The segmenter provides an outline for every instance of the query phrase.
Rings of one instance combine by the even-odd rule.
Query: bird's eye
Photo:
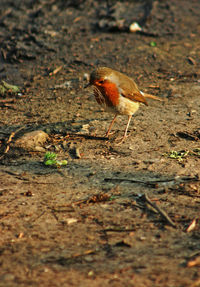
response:
[[[104,80],[99,80],[99,83],[102,84],[104,83]]]

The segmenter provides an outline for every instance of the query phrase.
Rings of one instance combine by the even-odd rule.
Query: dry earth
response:
[[[1,0],[0,15],[0,78],[6,82],[21,87],[21,93],[14,94],[9,91],[0,97],[0,150],[1,154],[0,175],[0,286],[124,286],[195,287],[200,286],[200,125],[199,115],[200,111],[200,2],[195,0],[149,1],[59,1],[51,0],[25,1]],[[119,116],[109,140],[103,137],[113,115],[104,113],[96,103],[91,91],[84,90],[88,75],[96,66],[108,66],[132,76],[142,90],[160,96],[164,102],[149,101],[149,107],[141,107],[131,122],[128,140],[118,147],[115,141],[123,132],[128,118]],[[31,150],[17,145],[21,137],[37,130],[41,130],[48,134],[48,139]],[[44,154],[48,151],[55,152],[60,160],[68,159],[68,164],[59,168],[45,166],[43,162]],[[137,33],[129,33],[129,25],[134,22],[139,23],[144,31]],[[169,157],[176,150],[176,158]]]

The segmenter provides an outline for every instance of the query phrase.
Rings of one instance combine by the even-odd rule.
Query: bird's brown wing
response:
[[[162,101],[164,100],[156,96],[150,94],[144,93],[143,93],[145,98],[148,98],[160,101]]]
[[[148,104],[145,98],[139,90],[136,84],[132,79],[127,76],[123,74],[123,77],[120,75],[122,74],[118,72],[118,76],[119,88],[120,86],[122,96],[123,96],[135,102],[139,102],[144,104],[147,105],[149,105]],[[122,77],[123,78],[123,80],[121,81]]]
[[[132,92],[131,94],[127,93],[122,93],[123,96],[135,102],[139,102],[145,104],[147,107],[148,105],[148,104],[144,96],[139,92]]]

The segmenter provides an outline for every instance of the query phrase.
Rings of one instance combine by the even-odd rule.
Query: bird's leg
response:
[[[128,117],[128,121],[126,127],[123,138],[124,140],[127,136],[127,133],[128,129],[132,116],[133,115],[129,115]]]
[[[113,119],[108,129],[108,131],[107,131],[105,136],[107,137],[109,134],[113,125],[113,124],[115,121],[117,117],[117,114],[116,114]]]
[[[122,138],[119,143],[116,144],[119,145],[126,139],[127,135],[128,128],[132,117],[132,115],[129,115],[128,117],[128,121],[126,126],[124,134]]]

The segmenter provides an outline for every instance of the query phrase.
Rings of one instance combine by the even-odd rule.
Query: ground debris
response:
[[[48,74],[51,75],[49,76],[55,75],[64,67],[62,66],[60,66],[58,67]]]
[[[6,82],[2,80],[0,86],[0,95],[3,96],[7,94],[16,94],[20,92],[20,88],[18,86],[9,84]]]
[[[196,219],[193,219],[191,223],[189,225],[186,230],[186,232],[190,232],[194,230],[196,226]]]
[[[77,201],[72,204],[75,205],[86,204],[93,203],[97,203],[102,202],[109,201],[111,200],[111,196],[109,194],[105,193],[99,193],[101,194],[94,195],[86,199]]]
[[[34,131],[26,133],[21,137],[16,140],[14,144],[14,147],[17,147],[22,148],[26,150],[42,151],[46,151],[45,150],[43,147],[44,143],[48,140],[49,136],[44,131],[40,130],[35,130],[37,131]]]
[[[196,130],[198,131],[190,132],[181,132],[183,131],[177,132],[177,136],[181,138],[188,139],[186,140],[199,141],[200,139],[200,130]]]
[[[183,194],[192,197],[200,197],[200,181],[197,177],[196,179],[192,179],[188,181],[177,183],[179,184],[175,184],[169,187],[168,186],[168,191],[174,192],[178,194]]]
[[[168,224],[175,228],[176,228],[176,224],[175,224],[164,210],[155,203],[153,202],[152,201],[148,196],[146,193],[144,195],[140,197],[140,200],[145,201],[143,202],[147,203],[157,211]]]
[[[196,62],[192,57],[188,57],[188,62],[192,65],[196,65]]]
[[[72,143],[70,143],[69,148],[69,152],[72,158],[79,159],[83,156],[81,154],[80,152],[80,148],[76,145]]]
[[[166,156],[172,159],[175,159],[179,161],[180,162],[182,161],[189,156],[191,156],[200,157],[200,148],[195,148],[197,149],[189,150],[183,150],[177,151],[173,150],[164,154],[164,156]]]
[[[10,148],[10,146],[13,140],[17,133],[21,131],[24,127],[21,127],[19,128],[13,132],[11,132],[11,133],[7,141],[6,140],[5,148],[2,154],[1,159],[7,152],[8,154],[8,152]]]
[[[176,28],[175,23],[173,17],[173,13],[171,9],[171,1],[165,1],[168,2],[164,4],[157,1],[151,3],[151,1],[140,1],[137,3],[134,1],[133,3],[129,1],[116,1],[113,3],[107,1],[107,5],[104,3],[98,7],[97,12],[98,17],[97,26],[99,29],[107,31],[125,31],[136,32],[136,31],[148,36],[155,36],[153,37],[170,34],[173,34]],[[162,15],[162,20],[160,17]]]
[[[178,177],[180,176],[170,178],[150,180],[139,180],[136,178],[119,178],[121,177],[115,178],[116,177],[110,178],[104,178],[104,181],[109,182],[117,182],[121,183],[122,182],[127,182],[125,181],[132,183],[140,184],[152,187],[153,188],[158,188],[163,186],[166,187],[172,187],[176,184],[188,183],[195,182],[199,182],[199,177],[198,175],[194,177]]]
[[[200,266],[200,255],[196,254],[198,255],[192,256],[192,258],[190,258],[187,262],[187,267],[189,267]]]

